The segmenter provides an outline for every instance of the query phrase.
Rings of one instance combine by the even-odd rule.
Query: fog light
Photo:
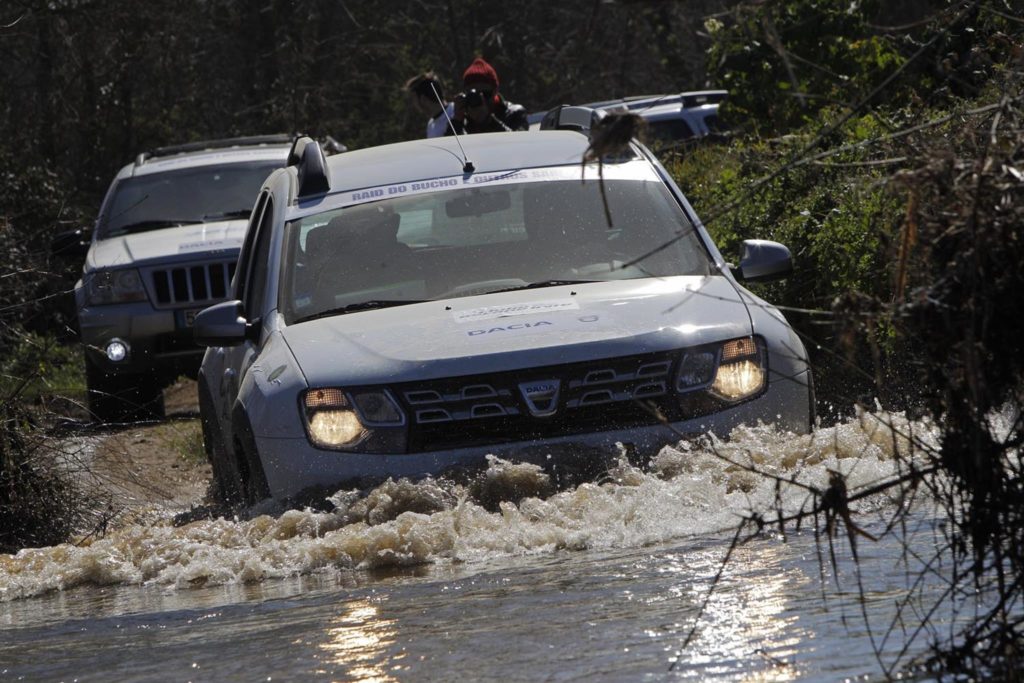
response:
[[[128,346],[126,342],[118,339],[114,339],[109,341],[105,348],[105,353],[107,357],[111,362],[118,363],[124,361],[128,355]]]

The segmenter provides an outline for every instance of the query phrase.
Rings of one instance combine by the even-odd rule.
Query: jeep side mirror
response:
[[[738,280],[746,282],[767,282],[786,278],[792,271],[792,260],[789,248],[777,242],[766,240],[751,239],[742,241],[741,257],[739,267],[732,271]]]
[[[236,346],[250,339],[252,325],[244,316],[243,302],[236,300],[218,303],[203,310],[196,315],[193,325],[193,332],[196,343],[202,346]]]
[[[88,251],[91,240],[91,230],[88,228],[81,228],[74,230],[60,233],[54,237],[50,244],[50,255],[62,258],[84,258]]]

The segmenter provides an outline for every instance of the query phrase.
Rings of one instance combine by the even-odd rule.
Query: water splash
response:
[[[0,556],[0,601],[10,601],[83,585],[149,584],[182,588],[205,585],[249,582],[318,572],[439,562],[471,562],[504,556],[551,553],[560,550],[636,547],[728,528],[751,509],[775,509],[776,483],[752,472],[751,468],[820,488],[827,486],[829,470],[843,472],[851,489],[887,478],[919,448],[933,448],[934,436],[927,424],[915,423],[898,414],[864,412],[848,422],[807,435],[794,435],[763,426],[738,428],[727,442],[710,437],[665,448],[643,469],[629,463],[624,453],[603,477],[565,490],[556,490],[551,478],[538,466],[507,462],[491,456],[486,471],[470,481],[389,481],[368,492],[340,491],[328,498],[331,511],[295,510],[257,516],[245,521],[215,519],[174,526],[170,517],[157,524],[133,524],[109,532],[104,538]],[[782,505],[795,510],[807,499],[805,489],[783,491]]]

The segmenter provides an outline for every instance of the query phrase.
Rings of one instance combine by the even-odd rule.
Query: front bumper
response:
[[[186,310],[156,310],[146,302],[85,307],[78,311],[78,320],[80,336],[87,358],[97,367],[105,372],[123,374],[158,373],[172,375],[195,373],[202,359],[204,349],[195,344]],[[130,347],[129,355],[124,361],[113,363],[105,356],[104,349],[108,342],[116,338],[125,341]]]
[[[705,416],[664,425],[595,432],[537,440],[410,454],[362,454],[320,450],[311,446],[306,438],[282,438],[256,435],[256,445],[271,494],[275,499],[293,498],[312,489],[328,494],[342,488],[366,488],[390,478],[420,478],[459,468],[477,468],[485,464],[489,454],[511,461],[536,463],[551,471],[563,466],[575,469],[603,458],[610,463],[618,456],[618,443],[641,456],[654,454],[664,445],[676,443],[681,439],[711,433],[725,438],[737,426],[761,422],[775,425],[779,430],[806,433],[810,430],[812,398],[807,371],[790,378],[782,378],[771,383],[768,391],[757,399]]]

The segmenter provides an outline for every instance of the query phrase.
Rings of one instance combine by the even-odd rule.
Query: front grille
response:
[[[671,387],[677,364],[676,353],[657,353],[483,375],[450,378],[396,385],[391,388],[409,417],[408,452],[420,452],[509,442],[652,425],[660,422],[652,409],[672,420],[679,419],[679,404]],[[536,412],[548,412],[553,407],[548,399],[527,402],[520,387],[525,384],[549,388],[554,381],[560,385],[553,415],[537,417]]]
[[[206,306],[226,299],[230,290],[230,282],[235,270],[236,261],[229,261],[184,265],[168,268],[150,270],[149,275],[155,297],[156,305],[168,307],[193,306]]]

